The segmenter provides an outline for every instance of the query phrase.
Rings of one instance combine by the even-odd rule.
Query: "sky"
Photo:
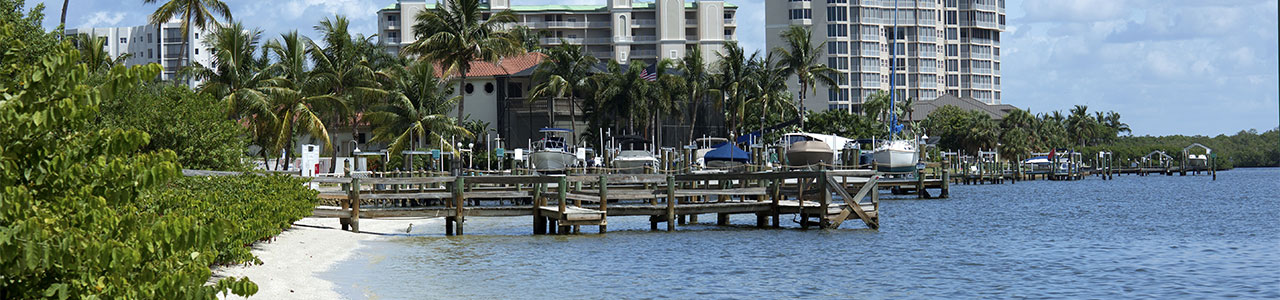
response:
[[[1007,0],[1007,29],[1002,35],[1002,102],[1038,113],[1068,109],[1077,104],[1087,105],[1090,110],[1117,111],[1137,135],[1207,135],[1230,134],[1249,129],[1263,131],[1277,127],[1280,122],[1280,63],[1278,59],[1277,0]],[[396,0],[224,0],[232,9],[234,18],[250,26],[261,28],[269,39],[291,30],[316,37],[313,27],[322,17],[341,14],[352,20],[353,31],[368,34],[376,33],[376,11]],[[142,25],[159,4],[143,4],[143,0],[72,0],[67,18],[68,28]],[[748,51],[765,50],[763,0],[736,0],[740,42]],[[62,0],[27,1],[27,8],[46,1],[45,28],[56,28]],[[512,0],[513,4],[604,4],[606,0]]]

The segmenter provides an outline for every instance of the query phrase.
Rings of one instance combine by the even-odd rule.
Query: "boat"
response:
[[[704,157],[707,153],[713,150],[718,146],[728,143],[728,139],[715,137],[703,137],[695,140],[696,151],[695,149],[693,159],[698,166],[707,166]]]
[[[1205,155],[1190,154],[1188,157],[1188,162],[1189,166],[1200,167],[1207,166],[1207,156]]]
[[[703,158],[708,169],[713,169],[724,170],[730,172],[740,172],[745,171],[745,166],[751,162],[750,154],[731,143],[726,142],[719,145],[714,149],[706,153]]]
[[[836,155],[832,145],[822,139],[821,135],[806,133],[789,133],[783,135],[783,144],[787,145],[786,152],[787,164],[791,166],[807,166],[824,163],[830,164],[836,161]]]
[[[1047,156],[1037,156],[1025,160],[1021,163],[1025,166],[1028,167],[1033,171],[1049,171],[1052,167],[1052,163]]]
[[[619,139],[621,150],[617,156],[613,159],[614,168],[619,169],[618,173],[629,174],[639,174],[646,173],[646,167],[655,167],[659,165],[659,160],[649,149],[650,142],[641,138],[627,136]]]
[[[919,160],[916,141],[912,140],[897,139],[888,141],[881,144],[876,148],[873,154],[873,158],[877,170],[881,172],[896,173],[914,172]]]
[[[898,114],[895,109],[897,96],[896,89],[890,89],[889,99],[890,119],[888,123],[889,135],[889,140],[877,146],[873,152],[874,164],[879,172],[902,173],[915,171],[915,166],[919,161],[919,155],[917,151],[919,144],[916,138],[907,139],[901,134],[904,126],[898,122]],[[892,52],[890,62],[890,87],[897,86],[896,79],[896,52]],[[892,36],[897,37],[897,15],[895,12],[893,32]],[[891,43],[897,43],[895,38]]]
[[[541,173],[557,173],[562,172],[574,166],[576,162],[576,157],[571,146],[566,141],[565,136],[572,134],[572,130],[559,128],[544,128],[538,131],[544,134],[544,138],[534,142],[531,146],[532,152],[529,159],[534,170]]]

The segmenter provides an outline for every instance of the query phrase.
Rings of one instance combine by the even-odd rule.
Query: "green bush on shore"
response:
[[[297,179],[275,176],[247,176],[208,178],[183,178],[179,172],[182,160],[170,146],[190,143],[157,144],[147,132],[98,124],[102,104],[110,99],[118,99],[156,78],[162,68],[157,64],[127,68],[119,66],[93,74],[83,63],[79,51],[47,34],[32,34],[32,24],[40,24],[39,17],[23,18],[20,14],[21,2],[0,1],[0,94],[0,299],[54,298],[159,299],[211,299],[220,293],[252,295],[258,287],[246,278],[223,278],[210,285],[211,265],[257,262],[248,251],[248,244],[277,234],[293,221],[309,214],[316,195]],[[182,139],[200,135],[175,135]]]

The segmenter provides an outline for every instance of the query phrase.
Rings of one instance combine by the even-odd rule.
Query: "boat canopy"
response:
[[[538,131],[544,133],[553,132],[573,132],[572,130],[563,128],[543,128]]]
[[[704,155],[704,159],[709,161],[713,160],[728,161],[737,161],[746,163],[750,163],[750,154],[731,143],[724,143],[717,146],[715,149],[708,152]]]
[[[800,133],[790,133],[783,135],[783,139],[786,144],[790,144],[801,141],[813,140],[825,142],[832,150],[844,149],[847,146],[858,141],[834,135],[799,132]]]

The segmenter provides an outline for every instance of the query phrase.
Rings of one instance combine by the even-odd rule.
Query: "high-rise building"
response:
[[[183,53],[183,38],[180,20],[172,20],[159,26],[152,24],[128,27],[78,28],[66,30],[69,36],[81,34],[106,38],[104,46],[110,56],[116,58],[125,55],[130,55],[122,62],[127,66],[155,63],[163,65],[162,79],[168,80],[173,78],[181,66],[190,66],[193,61],[208,67],[210,59],[209,46],[204,43],[208,36],[206,31],[202,31],[193,27],[189,35],[189,43],[184,55],[189,58],[179,62],[179,58]],[[199,84],[194,79],[191,83],[193,86]]]
[[[634,2],[630,0],[606,0],[606,5],[512,5],[510,0],[481,0],[488,13],[509,9],[517,15],[517,25],[525,26],[538,33],[543,46],[557,45],[562,42],[584,45],[589,53],[598,58],[625,62],[633,60],[656,61],[659,57],[678,59],[691,47],[700,47],[707,62],[715,61],[725,42],[735,40],[737,27],[735,22],[736,6],[719,0],[708,0],[689,2],[682,0],[659,0],[652,2]],[[390,51],[396,52],[416,40],[412,27],[416,15],[425,10],[436,8],[436,0],[417,1],[401,0],[377,12],[380,41]]]
[[[812,29],[814,46],[825,41],[824,63],[837,70],[836,86],[817,85],[816,93],[808,95],[805,104],[808,109],[839,109],[859,111],[864,99],[878,91],[889,91],[891,67],[895,68],[893,81],[900,99],[909,97],[924,101],[933,100],[944,94],[973,98],[988,104],[1000,104],[1000,34],[1005,28],[1005,0],[766,0],[766,36],[769,49],[786,46],[780,34],[793,25],[806,26]],[[897,29],[894,36],[895,14]]]

